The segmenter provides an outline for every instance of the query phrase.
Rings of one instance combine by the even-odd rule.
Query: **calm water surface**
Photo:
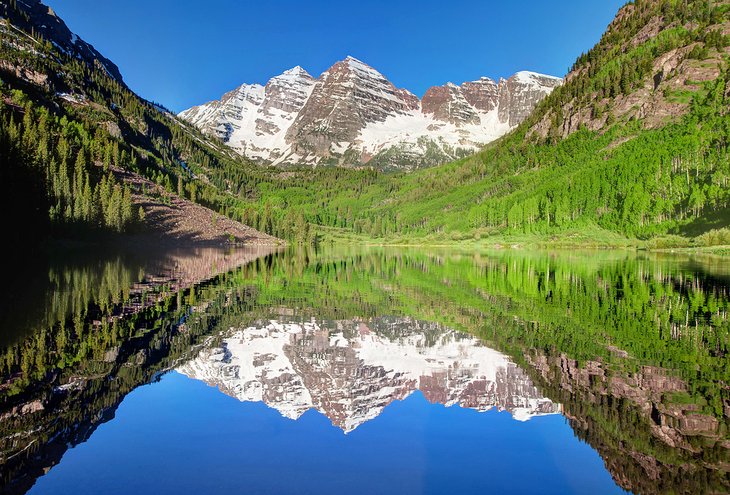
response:
[[[199,250],[70,256],[21,264],[10,274],[0,313],[0,463],[4,493],[219,493],[724,493],[730,491],[730,359],[727,354],[730,337],[730,261],[720,258],[609,252],[467,252],[333,248],[314,251]]]

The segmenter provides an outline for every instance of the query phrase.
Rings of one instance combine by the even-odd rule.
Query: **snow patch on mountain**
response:
[[[403,144],[418,144],[426,138],[425,143],[436,143],[469,150],[474,150],[487,143],[499,138],[511,129],[508,123],[500,122],[497,110],[479,115],[479,124],[465,124],[461,126],[439,120],[432,116],[418,111],[413,111],[406,114],[389,116],[385,121],[371,124],[364,128],[355,144],[371,155],[375,155],[391,147]]]
[[[541,74],[529,71],[518,71],[514,76],[516,80],[525,84],[530,84],[538,86],[542,86],[541,80],[551,80],[558,84],[562,83],[562,79],[557,77]]]

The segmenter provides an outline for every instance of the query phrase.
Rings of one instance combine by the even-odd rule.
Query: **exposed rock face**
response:
[[[90,65],[106,72],[112,77],[124,85],[123,79],[117,66],[98,52],[93,46],[79,38],[69,30],[64,21],[59,18],[51,8],[43,4],[38,0],[24,0],[15,2],[0,2],[0,17],[10,19],[12,23],[18,26],[31,28],[30,26],[45,39],[49,41],[66,54],[83,60]],[[27,18],[18,13],[23,12]]]
[[[499,94],[500,88],[494,81],[486,77],[482,77],[479,81],[466,82],[461,85],[462,92],[466,100],[476,109],[483,112],[489,112],[497,108],[499,101]]]
[[[506,80],[500,80],[498,104],[500,121],[508,123],[510,127],[514,127],[527,118],[537,104],[545,95],[545,88],[553,88],[557,86],[554,78],[530,72],[520,72]]]
[[[435,119],[449,122],[456,125],[471,124],[479,124],[480,118],[475,108],[466,100],[459,87],[450,83],[444,86],[433,87],[428,90],[423,98],[423,113],[432,115]]]
[[[438,326],[407,319],[381,319],[367,321],[343,321],[329,328],[315,322],[270,323],[237,331],[225,339],[222,346],[202,351],[198,358],[180,367],[177,371],[215,386],[225,393],[244,401],[262,401],[288,418],[295,419],[311,408],[318,410],[344,431],[349,432],[378,415],[391,401],[403,399],[418,389],[431,402],[485,411],[494,407],[510,411],[515,419],[525,421],[536,415],[560,412],[560,406],[544,398],[523,371],[502,354],[480,344],[478,340]]]
[[[601,131],[612,121],[638,120],[645,129],[659,128],[685,115],[690,109],[689,98],[677,96],[691,92],[696,92],[707,82],[717,79],[723,72],[727,58],[730,54],[730,45],[719,48],[708,47],[704,42],[691,40],[683,46],[679,46],[657,56],[651,61],[649,70],[628,90],[621,89],[617,94],[608,95],[603,91],[592,90],[591,74],[601,73],[604,67],[589,61],[578,64],[565,78],[566,84],[585,79],[584,88],[578,92],[579,96],[567,99],[557,113],[554,109],[546,111],[529,132],[543,138],[553,133],[560,137],[566,137],[582,128],[594,131]],[[679,24],[674,21],[669,22],[658,9],[652,17],[642,18],[644,8],[639,8],[632,2],[621,8],[599,44],[604,52],[625,53],[656,38],[663,30],[677,28]],[[730,33],[730,23],[726,17],[717,19],[717,24],[702,27],[703,32],[719,31],[726,36]],[[636,31],[626,36],[620,36],[620,30],[631,24],[636,25]],[[704,48],[708,50],[706,56],[698,57],[690,56],[694,48]],[[690,31],[697,28],[697,24],[688,21],[683,27]],[[660,2],[647,2],[647,5],[656,4]]]
[[[375,69],[356,59],[350,57],[335,64],[316,80],[298,66],[272,79],[266,86],[244,85],[215,101],[181,112],[180,116],[209,134],[217,136],[240,153],[252,159],[277,165],[294,164],[357,166],[409,169],[434,164],[464,155],[499,137],[519,124],[539,101],[561,83],[562,79],[526,72],[522,72],[498,84],[486,77],[457,86],[451,83],[429,89],[421,100],[409,91],[397,88]]]
[[[214,135],[225,141],[230,140],[235,130],[241,129],[241,125],[255,123],[255,115],[264,98],[264,87],[257,85],[243,85],[238,88],[223,95],[221,100],[212,102],[203,106],[193,108],[186,115],[186,119],[208,134]]]
[[[402,115],[411,110],[415,110],[419,107],[418,97],[405,90],[398,90],[381,74],[358,60],[349,57],[344,61],[338,62],[322,74],[307,103],[295,120],[287,135],[287,141],[292,147],[294,153],[303,156],[313,153],[318,156],[328,157],[332,144],[350,143],[356,139],[361,129],[371,123],[382,122],[392,115]]]
[[[127,243],[144,245],[155,244],[175,246],[194,245],[223,246],[232,244],[243,245],[276,245],[282,243],[279,239],[259,231],[182,197],[168,193],[163,187],[138,174],[116,167],[111,167],[111,171],[117,180],[130,187],[133,208],[143,210],[145,231],[136,238],[128,237]]]
[[[229,144],[238,143],[238,150],[250,158],[259,159],[267,158],[274,160],[280,157],[287,147],[285,137],[293,122],[311,96],[315,83],[315,79],[300,67],[295,67],[272,79],[265,86],[245,84],[226,94],[219,100],[185,111],[184,117],[207,134],[216,136]]]

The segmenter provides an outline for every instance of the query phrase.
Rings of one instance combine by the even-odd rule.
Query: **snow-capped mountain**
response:
[[[520,72],[509,78],[496,82],[486,77],[458,86],[450,83],[429,89],[422,99],[407,90],[397,88],[375,69],[351,56],[335,64],[316,79],[298,66],[270,80],[265,86],[244,84],[215,101],[181,111],[180,116],[209,134],[217,136],[244,156],[264,163],[356,166],[365,165],[383,168],[414,168],[433,165],[468,154],[511,130],[527,117],[537,103],[563,82],[560,78],[528,72]]]
[[[365,321],[352,320],[330,323],[311,321],[271,321],[262,325],[238,330],[223,340],[221,346],[203,350],[197,358],[178,368],[179,372],[217,387],[223,392],[242,401],[264,402],[287,418],[296,419],[312,407],[329,418],[333,424],[347,432],[378,416],[387,405],[420,390],[429,402],[486,411],[494,407],[509,411],[516,420],[525,421],[536,415],[558,413],[560,406],[543,397],[523,371],[506,356],[481,344],[477,339],[436,325],[403,318],[381,318]]]

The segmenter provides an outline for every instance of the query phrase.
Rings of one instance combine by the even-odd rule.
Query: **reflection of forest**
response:
[[[701,408],[693,403],[670,402],[668,397],[687,397],[688,385],[665,369],[645,365],[634,372],[616,373],[607,368],[599,361],[589,361],[581,364],[563,355],[552,355],[531,351],[526,358],[533,365],[535,381],[553,400],[565,401],[563,411],[577,435],[598,451],[615,480],[623,488],[639,493],[724,493],[729,486],[727,457],[729,445],[723,420],[700,412]]]
[[[44,327],[49,327],[72,316],[82,315],[93,302],[103,313],[114,306],[122,314],[129,314],[155,303],[158,299],[246,263],[254,258],[271,252],[272,248],[259,247],[242,249],[192,248],[159,251],[119,250],[97,256],[73,251],[33,259],[33,263],[22,263],[11,268],[9,284],[11,289],[5,298],[0,299],[0,322],[7,331],[0,335],[0,345],[10,345]]]
[[[70,445],[83,441],[98,423],[109,419],[124,394],[163,371],[195,356],[204,339],[221,331],[263,321],[276,314],[337,320],[386,316],[405,316],[433,322],[480,337],[486,344],[511,357],[552,401],[562,404],[574,430],[600,452],[615,479],[623,487],[644,493],[729,491],[730,460],[730,394],[728,265],[714,257],[707,259],[636,255],[632,253],[535,253],[501,252],[479,255],[380,249],[367,251],[283,253],[262,258],[195,287],[179,289],[214,274],[215,257],[194,264],[189,281],[174,270],[148,288],[134,264],[130,275],[110,264],[109,273],[90,268],[87,275],[62,275],[58,287],[72,287],[81,294],[70,296],[65,310],[54,310],[62,323],[47,324],[55,317],[46,317],[26,338],[1,351],[3,384],[0,390],[0,452],[4,482],[16,478],[15,491],[23,492]],[[252,253],[221,259],[220,272],[254,257]]]
[[[195,325],[195,331],[182,332],[193,309],[216,303],[219,287],[213,282],[209,288],[192,286],[273,252],[266,248],[226,250],[204,248],[151,253],[140,259],[139,253],[121,253],[104,260],[81,260],[77,263],[51,263],[47,270],[48,283],[27,295],[36,297],[37,313],[22,321],[23,326],[35,321],[36,328],[23,328],[15,335],[31,334],[25,339],[7,346],[3,352],[0,392],[0,472],[4,484],[14,480],[5,490],[23,493],[45,469],[57,462],[69,444],[74,445],[87,439],[98,424],[112,418],[117,405],[127,393],[159,372],[174,365],[179,357],[188,355],[199,337],[208,333],[208,324]],[[204,302],[196,306],[196,299],[202,293]]]

